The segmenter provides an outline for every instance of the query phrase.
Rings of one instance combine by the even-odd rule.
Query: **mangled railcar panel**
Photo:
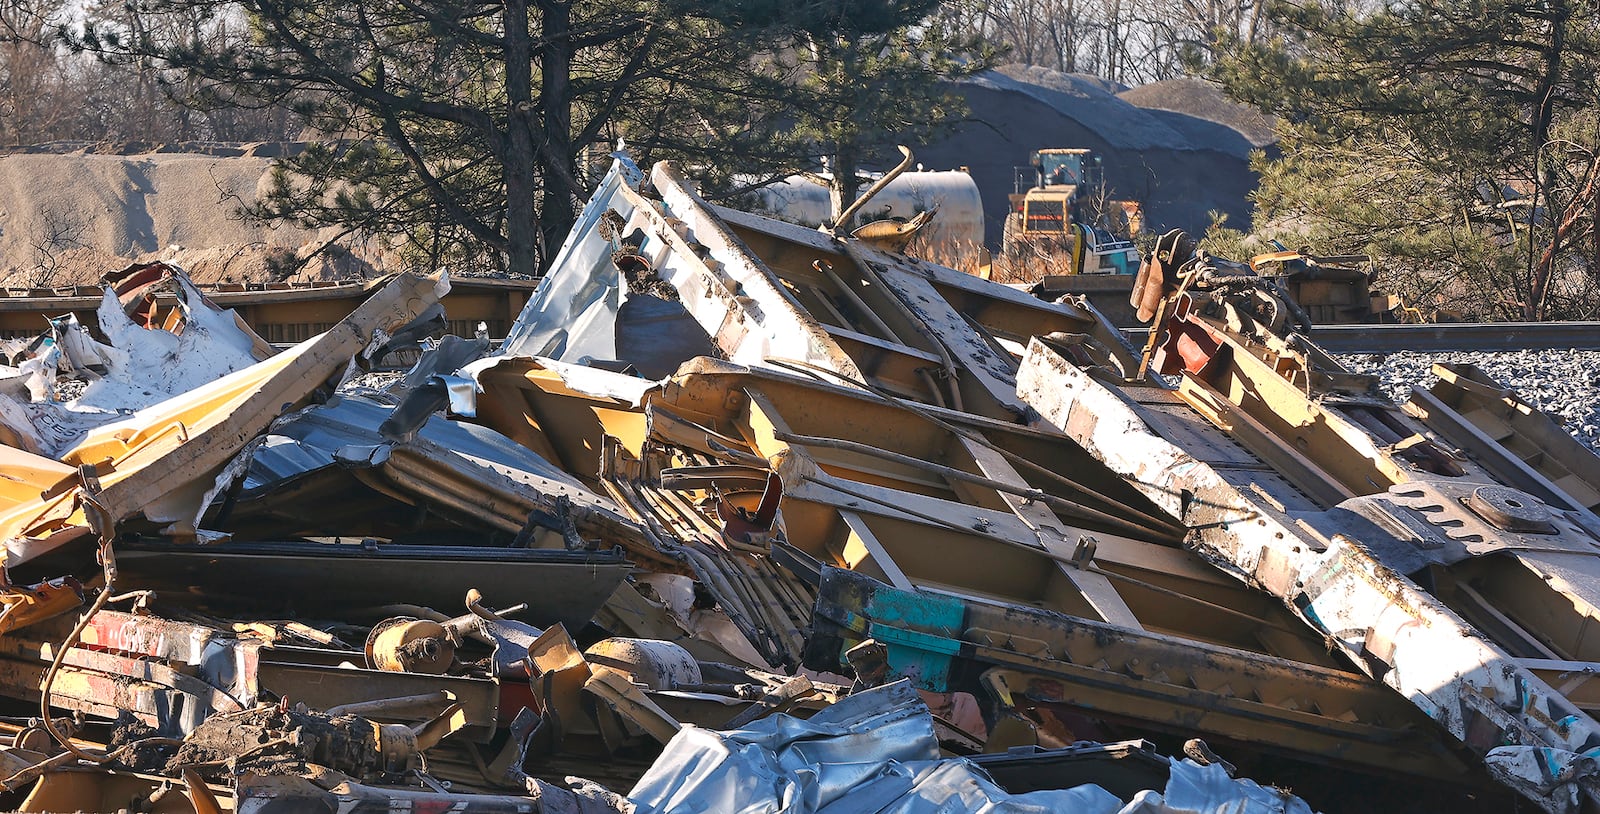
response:
[[[1094,721],[1134,721],[1157,730],[1188,734],[1292,754],[1297,758],[1357,765],[1473,784],[1486,781],[1431,736],[1425,717],[1407,702],[1355,673],[1144,631],[1135,631],[1027,607],[997,604],[940,591],[895,589],[855,572],[824,568],[808,665],[818,669],[837,669],[865,639],[886,644],[891,675],[908,677],[924,689],[972,691],[996,704],[1000,714],[1020,716],[1043,733],[1070,740],[1094,732]]]
[[[1482,464],[1503,464],[1516,458],[1511,450],[1486,437],[1471,438],[1465,452],[1447,449],[1417,418],[1360,391],[1367,385],[1338,390],[1339,367],[1277,343],[1270,334],[1254,343],[1190,315],[1172,323],[1173,332],[1192,336],[1201,331],[1217,350],[1208,354],[1186,353],[1178,395],[1309,491],[1326,484],[1325,503],[1339,503],[1318,526],[1325,538],[1339,532],[1364,541],[1383,564],[1409,575],[1428,565],[1430,573],[1419,576],[1447,606],[1475,622],[1511,653],[1561,659],[1583,659],[1585,635],[1600,619],[1600,526],[1590,512],[1551,492],[1560,506],[1546,506],[1537,496],[1496,482]],[[1330,365],[1328,390],[1316,389],[1316,364]],[[1508,481],[1540,487],[1540,481],[1514,477]],[[1528,467],[1510,467],[1511,475],[1532,475]],[[1593,454],[1584,452],[1573,461],[1594,460]]]
[[[211,714],[238,710],[255,702],[259,689],[257,669],[259,643],[238,641],[206,628],[111,611],[98,613],[84,631],[81,643],[64,653],[62,670],[50,686],[52,705],[112,720],[127,712],[158,731],[174,735],[190,731]],[[0,683],[8,696],[36,700],[56,648],[73,626],[73,619],[58,619],[0,639]]]
[[[448,282],[405,275],[381,290],[332,330],[291,350],[139,412],[127,420],[98,428],[61,456],[64,462],[74,465],[90,464],[100,469],[98,501],[118,522],[141,513],[154,522],[174,524],[175,533],[189,533],[215,488],[216,474],[241,448],[287,408],[304,400],[312,390],[340,370],[382,331],[391,331],[405,324],[448,291]]]
[[[64,501],[70,506],[70,499],[65,496],[76,483],[79,473],[77,469],[54,460],[7,446],[0,446],[0,531],[9,546],[31,534],[43,534],[75,528],[86,530],[84,523],[66,525],[66,517],[71,514],[70,510],[51,512],[51,506]],[[59,516],[52,530],[40,523],[46,516]]]
[[[847,335],[891,343],[909,353],[934,353],[946,367],[970,368],[980,381],[964,383],[978,412],[990,413],[982,393],[1006,406],[1016,406],[1009,388],[1017,362],[1030,335],[1076,337],[1092,348],[1092,359],[1131,371],[1137,364],[1125,337],[1089,306],[1070,302],[1048,303],[1011,288],[929,262],[886,251],[859,240],[839,239],[814,231],[720,207],[715,211],[780,276],[791,291],[843,343]]]
[[[1009,399],[1007,388],[984,389],[984,382],[960,373],[967,360],[954,356],[939,332],[956,324],[947,317],[941,327],[906,304],[901,293],[874,268],[861,262],[860,243],[720,208],[717,214],[728,219],[737,235],[772,269],[788,292],[811,313],[875,386],[918,401],[964,410],[970,402],[973,412],[1009,416],[994,403]],[[960,326],[961,337],[970,333],[965,325]],[[849,375],[848,371],[824,367],[828,370]]]
[[[482,392],[474,420],[496,430],[564,470],[592,484],[599,478],[604,436],[616,437],[637,456],[645,434],[645,420],[636,403],[641,394],[629,393],[626,399],[607,394],[593,394],[569,385],[563,378],[562,366],[548,360],[513,358],[493,358],[472,365],[465,371],[476,379]],[[642,388],[649,383],[614,374],[605,378],[629,380]]]
[[[668,381],[650,407],[694,417],[723,436],[738,435],[743,448],[767,458],[798,442],[824,471],[844,477],[1003,511],[1010,509],[1000,492],[976,487],[999,483],[1026,498],[1036,492],[1065,518],[1087,527],[1176,541],[1182,534],[1145,498],[1060,434],[1033,431],[1024,427],[837,385],[835,379],[801,367],[783,371],[743,368],[709,360],[697,360]]]
[[[820,324],[781,283],[779,277],[724,224],[670,163],[664,162],[654,168],[651,178],[661,196],[665,215],[649,210],[653,227],[669,248],[670,256],[660,259],[657,273],[676,288],[684,304],[728,360],[755,366],[770,358],[798,360],[858,377],[863,373]]]
[[[942,297],[925,278],[907,270],[916,268],[902,257],[874,251],[855,241],[845,244],[859,273],[891,292],[899,309],[927,340],[946,367],[944,376],[952,390],[950,407],[977,414],[1013,420],[1024,411],[1014,397],[1016,360],[989,336],[979,332],[969,320]]]
[[[1448,449],[1416,417],[1362,391],[1370,384],[1354,381],[1340,384],[1341,369],[1330,361],[1301,353],[1270,333],[1240,336],[1185,309],[1169,323],[1168,340],[1156,357],[1159,368],[1180,378],[1177,396],[1327,507],[1338,506],[1313,525],[1324,539],[1340,534],[1363,541],[1382,563],[1406,575],[1428,566],[1430,573],[1418,575],[1448,607],[1484,626],[1483,630],[1512,653],[1578,660],[1585,634],[1600,618],[1600,522],[1587,509],[1548,506],[1532,494],[1502,484],[1479,462],[1506,464],[1514,453],[1485,436],[1474,437],[1466,452]],[[1512,475],[1533,475],[1526,467],[1511,467]],[[1509,479],[1539,486],[1538,480]]]
[[[1146,625],[1181,631],[1182,635],[1315,660],[1326,659],[1315,639],[1297,633],[1297,622],[1278,605],[1226,579],[1193,554],[1174,547],[1180,536],[1155,508],[1091,459],[1069,477],[1031,470],[1026,456],[1007,457],[989,439],[1009,434],[1027,436],[1020,448],[1062,446],[1064,438],[956,413],[902,403],[772,371],[754,371],[703,359],[685,368],[648,401],[647,412],[665,411],[706,420],[701,434],[725,439],[718,449],[772,465],[783,481],[781,523],[785,541],[819,560],[864,571],[901,587],[928,586],[1009,602],[1033,604],[1137,628]],[[1108,498],[1088,484],[1101,485],[1124,500]],[[1022,470],[1037,476],[1037,483],[1022,478]],[[688,432],[674,435],[693,444]]]
[[[1473,457],[1505,482],[1563,509],[1588,509],[1592,514],[1600,505],[1600,458],[1560,426],[1551,416],[1534,407],[1514,391],[1504,387],[1481,370],[1469,364],[1435,364],[1431,370],[1439,379],[1428,391],[1416,387],[1403,409]]]
[[[1062,429],[1192,527],[1196,544],[1240,577],[1275,594],[1317,629],[1326,632],[1356,664],[1412,701],[1459,741],[1487,757],[1498,778],[1552,810],[1566,810],[1565,797],[1578,793],[1575,782],[1558,783],[1553,793],[1527,792],[1529,781],[1516,775],[1519,751],[1546,747],[1577,754],[1600,746],[1600,727],[1503,650],[1486,640],[1440,601],[1374,559],[1368,549],[1338,533],[1318,534],[1318,512],[1286,513],[1277,495],[1230,482],[1217,470],[1156,434],[1122,392],[1106,387],[1036,341],[1019,379],[1019,391],[1049,424]]]
[[[1014,361],[940,297],[921,274],[905,275],[897,256],[880,252],[857,240],[838,238],[727,210],[718,210],[769,264],[789,290],[803,303],[879,387],[926,403],[1011,420],[1020,406],[1015,403],[1012,378]]]
[[[642,537],[623,517],[619,507],[532,451],[487,428],[430,418],[419,428],[390,427],[401,411],[348,395],[284,420],[249,457],[244,489],[225,503],[212,520],[224,531],[271,530],[276,519],[292,513],[297,500],[326,509],[322,516],[294,518],[276,535],[351,536],[365,533],[412,542],[506,545],[519,538],[524,546],[555,548],[622,545],[638,548]],[[562,524],[571,520],[577,541],[563,539]],[[377,517],[358,516],[362,505],[376,507]],[[410,440],[387,439],[384,433],[412,436]]]
[[[1116,619],[1116,624],[1329,665],[1338,663],[1283,608],[1220,576],[1189,552],[1096,534],[1093,554],[1075,547],[1062,552],[1045,547],[1037,531],[1012,514],[972,508],[829,478],[790,478],[784,512],[788,540],[824,562],[857,570],[904,589],[928,588],[1005,603],[1039,607],[1088,619],[1103,619],[1108,599],[1124,603],[1131,620]],[[1114,592],[1109,598],[1090,593],[1101,585]],[[1100,585],[1087,582],[1086,577],[1099,577]]]

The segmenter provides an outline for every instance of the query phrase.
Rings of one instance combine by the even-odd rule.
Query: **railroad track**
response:
[[[1558,350],[1565,349],[1600,350],[1600,321],[1578,322],[1443,323],[1435,324],[1343,324],[1318,326],[1310,334],[1310,338],[1327,351],[1335,353],[1384,353],[1403,352]],[[1146,328],[1126,329],[1136,345],[1142,344],[1148,332]]]

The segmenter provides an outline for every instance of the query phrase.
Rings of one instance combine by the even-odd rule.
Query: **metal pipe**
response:
[[[914,161],[913,153],[909,148],[900,144],[898,148],[903,156],[903,160],[894,168],[885,174],[854,201],[826,230],[831,235],[837,236],[840,227],[845,224],[872,198],[896,178],[910,168]]]
[[[1033,488],[1017,485],[867,445],[842,439],[800,435],[777,430],[773,437],[783,442],[843,450],[891,461],[953,479],[970,483],[1043,503],[1053,509],[1080,519],[1102,523],[1128,533],[1144,536],[1160,531],[1141,526],[1129,521]]]

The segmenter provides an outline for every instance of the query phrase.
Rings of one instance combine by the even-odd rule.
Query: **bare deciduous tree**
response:
[[[951,0],[944,4],[943,19],[958,31],[979,34],[1008,49],[1014,61],[1069,72],[1091,73],[1127,85],[1172,78],[1186,73],[1193,65],[1209,63],[1222,35],[1236,36],[1252,43],[1264,34],[1261,12],[1263,0],[1037,0]]]

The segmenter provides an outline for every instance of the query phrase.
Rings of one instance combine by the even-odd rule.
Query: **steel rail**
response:
[[[1600,321],[1567,322],[1440,323],[1436,324],[1342,324],[1317,326],[1307,336],[1329,353],[1385,353],[1406,352],[1560,350],[1564,349],[1600,350]],[[1136,344],[1148,336],[1148,327],[1124,329]]]

